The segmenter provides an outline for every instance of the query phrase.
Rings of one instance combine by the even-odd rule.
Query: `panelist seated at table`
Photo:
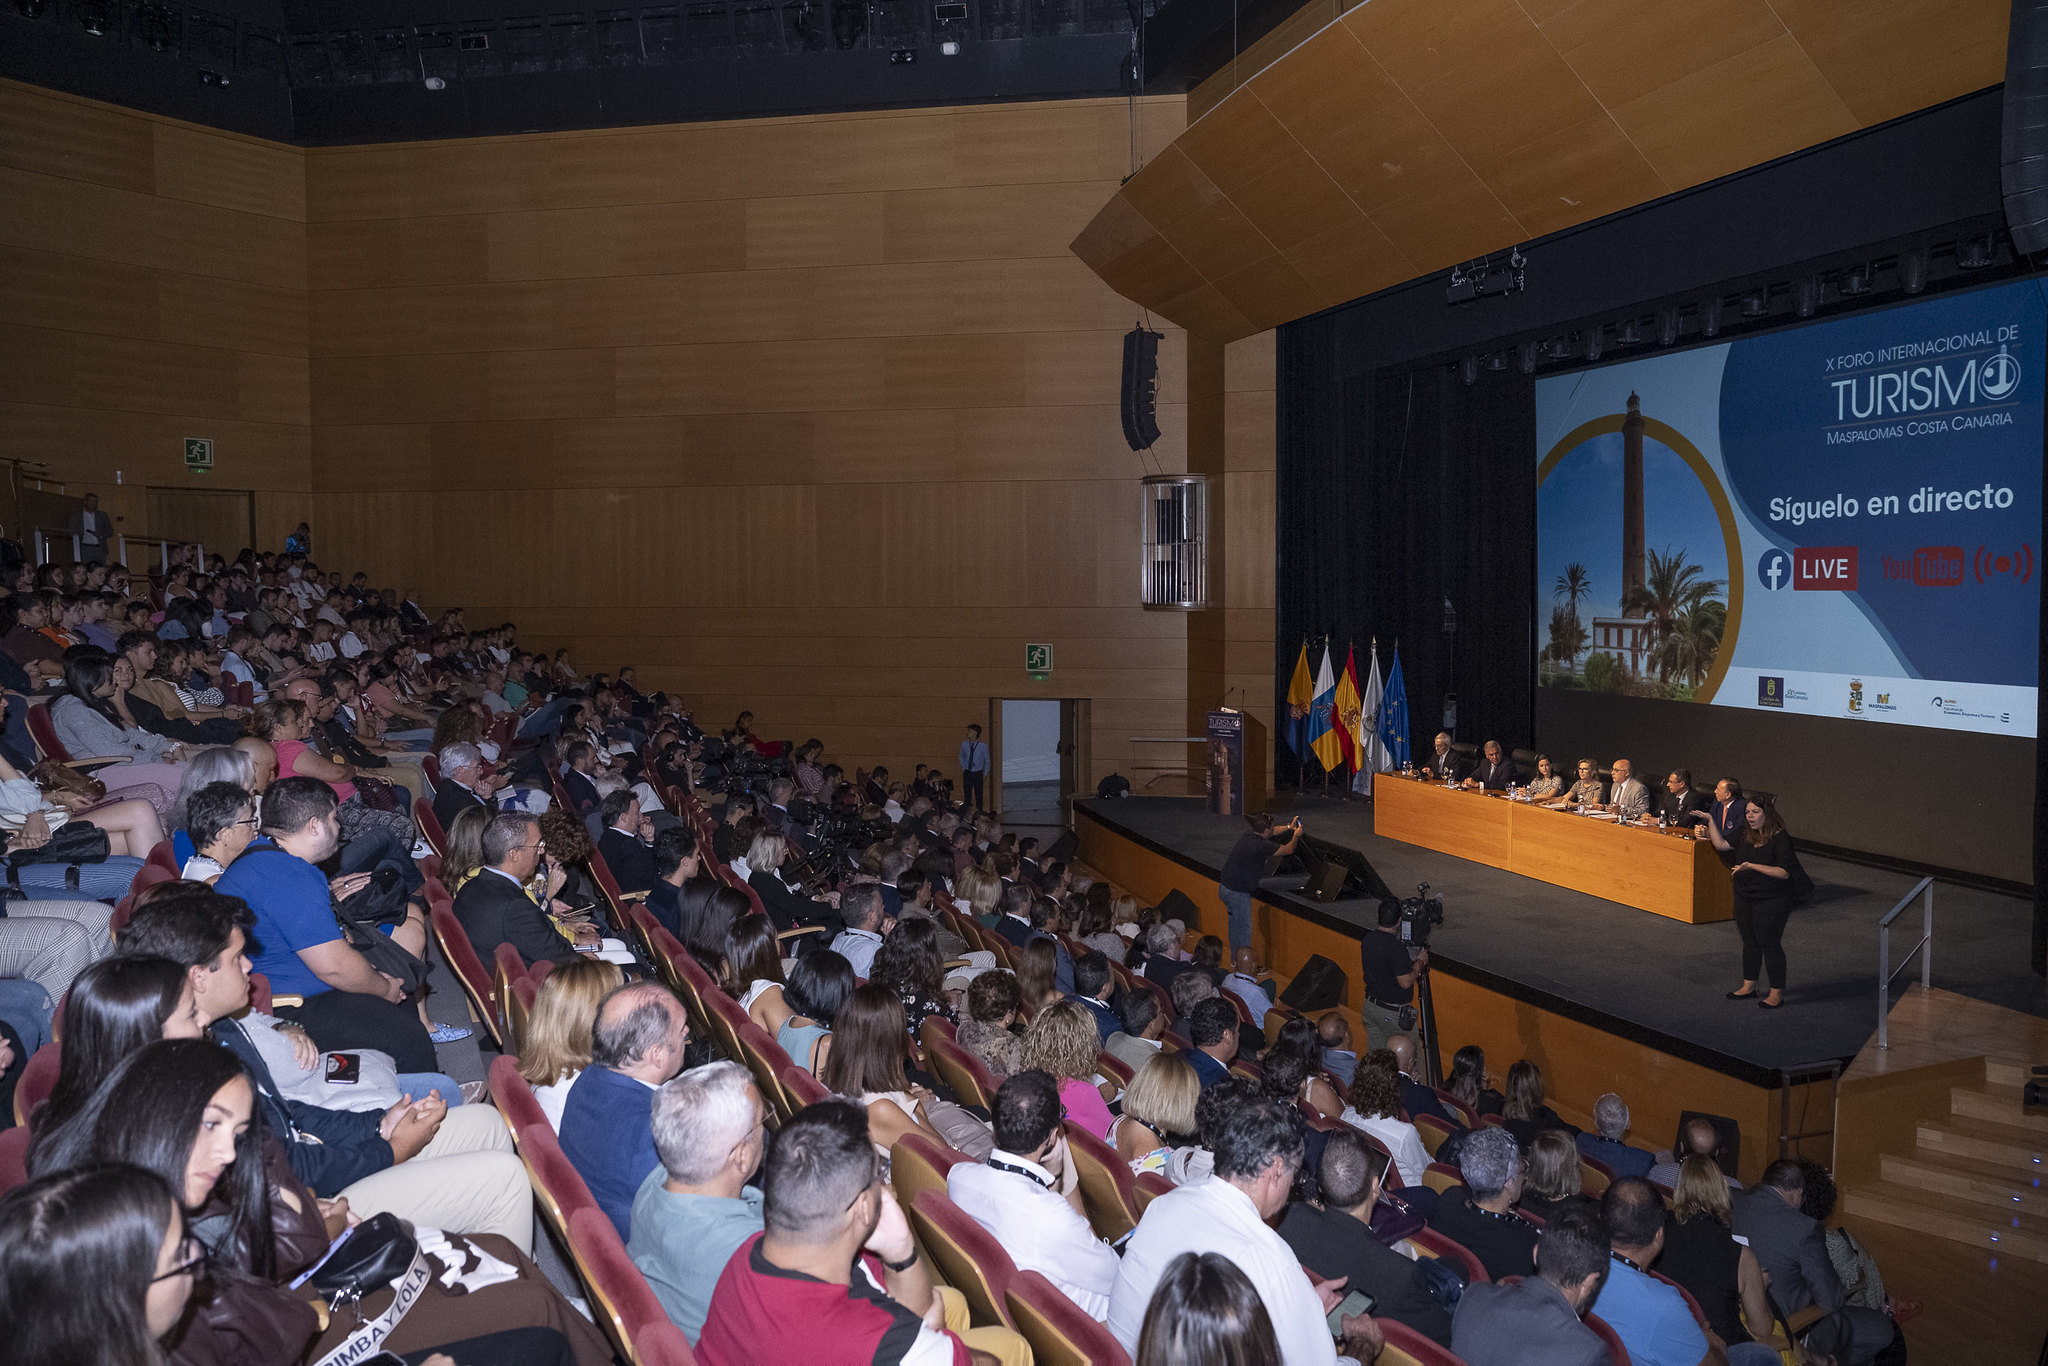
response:
[[[1469,789],[1484,791],[1505,791],[1519,780],[1519,772],[1512,760],[1507,757],[1498,741],[1488,740],[1483,747],[1483,758],[1463,780],[1463,786]]]
[[[1713,801],[1705,809],[1707,820],[1722,833],[1724,839],[1733,842],[1737,831],[1741,829],[1746,820],[1747,803],[1740,782],[1732,777],[1723,777],[1715,783]],[[1702,826],[1701,838],[1709,838]]]
[[[1439,732],[1434,739],[1434,751],[1423,767],[1425,774],[1448,782],[1461,776],[1461,764],[1453,751],[1451,737],[1447,732]]]
[[[1575,808],[1579,806],[1599,807],[1605,804],[1605,786],[1598,774],[1596,762],[1588,758],[1579,760],[1576,766],[1577,779],[1561,797],[1546,804],[1555,808]]]
[[[1560,797],[1566,786],[1564,778],[1558,774],[1548,755],[1537,755],[1535,773],[1527,787],[1528,799],[1535,802],[1549,803]]]
[[[1663,793],[1658,794],[1651,812],[1645,814],[1641,819],[1645,824],[1655,824],[1659,818],[1672,826],[1689,826],[1701,823],[1708,819],[1705,798],[1693,789],[1689,769],[1675,769],[1666,776]]]
[[[1646,786],[1633,777],[1631,760],[1623,758],[1614,760],[1610,766],[1610,785],[1609,800],[1603,809],[1625,822],[1639,820],[1651,811],[1651,795]]]

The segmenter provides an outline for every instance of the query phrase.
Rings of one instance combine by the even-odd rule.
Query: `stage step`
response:
[[[1997,1061],[1987,1058],[1985,1062],[1986,1081],[1992,1086],[2010,1088],[2016,1095],[2032,1077],[2031,1066],[2024,1064]],[[2048,1058],[2042,1058],[2041,1062],[2048,1063]]]
[[[1951,1200],[1971,1202],[1999,1210],[2016,1209],[2048,1218],[2048,1175],[2028,1176],[2003,1166],[1938,1154],[1913,1153],[1903,1154],[1884,1153],[1880,1159],[1880,1176],[1885,1183],[1916,1188]]]
[[[1920,1123],[1915,1131],[1921,1156],[1961,1157],[1991,1163],[2034,1176],[2048,1177],[2048,1133],[2011,1124],[1953,1117],[1941,1121]]]
[[[2022,1087],[1986,1083],[1976,1086],[1960,1086],[1951,1088],[1951,1112],[1954,1116],[2009,1125],[2048,1136],[2048,1112],[2027,1113],[2022,1105],[2023,1096]]]
[[[2000,1254],[2048,1264],[2048,1216],[2000,1210],[1992,1206],[1955,1200],[1941,1194],[1882,1180],[1872,1186],[1849,1193],[1845,1202],[1845,1212],[1922,1233],[1935,1235],[1995,1251]]]

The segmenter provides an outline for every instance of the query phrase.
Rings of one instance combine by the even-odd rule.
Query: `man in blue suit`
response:
[[[615,989],[601,1002],[593,1032],[592,1064],[580,1074],[566,1101],[560,1131],[561,1147],[623,1239],[628,1238],[633,1198],[649,1172],[660,1165],[650,1126],[655,1090],[682,1070],[689,1030],[684,1007],[669,988],[657,982],[636,982]]]

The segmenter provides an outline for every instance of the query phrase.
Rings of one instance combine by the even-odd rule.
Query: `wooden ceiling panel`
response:
[[[1225,196],[1178,145],[1169,145],[1145,168],[1149,172],[1157,167],[1157,173],[1133,179],[1125,201],[1155,227],[1165,227],[1185,217],[1223,203]]]
[[[1746,166],[1851,133],[1858,125],[1853,115],[1789,33],[1613,108],[1616,123],[1674,191],[1739,171]]]
[[[1869,126],[2003,81],[2010,6],[1977,0],[1773,0],[1776,11],[1862,125]]]
[[[1531,238],[1660,197],[1671,190],[1603,109],[1583,123],[1560,130],[1522,147],[1485,179],[1501,203]]]
[[[1297,151],[1232,193],[1232,201],[1269,242],[1282,251],[1310,237],[1363,219],[1363,215],[1343,189],[1304,151]]]
[[[1578,0],[1552,18],[1539,21],[1541,32],[1603,106],[1612,108],[1679,80],[1706,63],[1717,62],[1788,34],[1767,0],[1692,0],[1676,5],[1644,5],[1635,0]]]
[[[1070,248],[1114,288],[1184,327],[1230,340],[1384,287],[1657,198],[1996,83],[2003,77],[2007,0],[1600,0],[1375,0],[1357,5],[1231,91],[1119,190]]]

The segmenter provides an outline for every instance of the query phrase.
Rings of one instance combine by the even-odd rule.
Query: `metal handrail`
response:
[[[1880,1050],[1888,1050],[1888,1015],[1890,1007],[1890,989],[1893,979],[1910,964],[1915,952],[1921,954],[1921,984],[1923,988],[1931,987],[1931,952],[1933,931],[1934,877],[1922,878],[1879,922],[1879,945],[1880,955],[1878,991],[1879,999],[1878,1043]],[[1895,968],[1891,966],[1890,937],[1892,923],[1917,898],[1923,898],[1923,936],[1908,952],[1906,959]]]

